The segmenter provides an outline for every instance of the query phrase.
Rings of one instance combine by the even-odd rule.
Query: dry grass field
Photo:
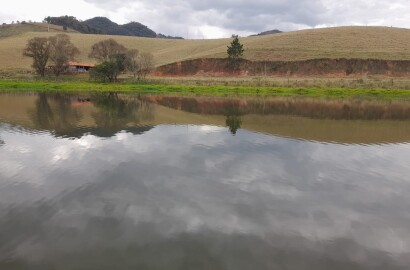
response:
[[[287,61],[323,58],[348,58],[400,60],[410,60],[410,29],[406,29],[383,27],[339,27],[331,28],[305,30],[265,36],[240,38],[245,48],[245,58],[251,60],[283,60]],[[205,40],[177,40],[116,36],[90,35],[68,32],[72,41],[80,50],[82,54],[78,57],[78,61],[93,62],[87,56],[93,44],[104,39],[113,38],[130,49],[137,49],[141,51],[153,53],[157,66],[189,59],[226,56],[226,47],[231,39]],[[22,56],[22,52],[28,39],[38,36],[49,36],[61,31],[58,27],[52,27],[53,31],[49,33],[44,25],[18,25],[18,29],[13,30],[0,27],[0,70],[26,70],[30,68],[31,60]]]
[[[48,32],[48,25],[45,23],[19,23],[21,24],[16,24],[0,25],[0,38],[15,36],[25,33],[30,32]],[[49,25],[50,32],[54,33],[59,32],[64,32],[64,30],[62,26],[53,25]],[[77,31],[68,28],[67,32],[72,33],[76,33]]]

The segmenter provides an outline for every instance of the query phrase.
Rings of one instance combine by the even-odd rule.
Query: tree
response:
[[[145,78],[147,74],[153,70],[154,66],[154,58],[152,54],[150,53],[142,53],[140,54],[138,50],[129,50],[126,55],[127,59],[126,58],[127,70],[130,72],[134,75],[134,78],[138,76],[138,80]]]
[[[65,70],[67,61],[72,61],[80,52],[77,47],[72,44],[68,35],[64,34],[59,34],[49,38],[50,48],[50,59],[53,63],[53,71],[57,77]]]
[[[94,58],[101,62],[100,64],[95,67],[90,74],[91,78],[102,81],[107,81],[111,82],[116,81],[119,73],[125,71],[127,67],[128,57],[128,50],[122,45],[118,43],[113,39],[108,39],[96,43],[92,46],[91,51],[89,55],[90,58]]]
[[[239,41],[239,40],[238,36],[233,36],[234,38],[231,43],[229,47],[228,45],[227,51],[228,57],[228,67],[232,70],[239,70],[243,55],[244,51],[243,46]]]
[[[111,61],[107,61],[95,66],[90,72],[90,77],[93,79],[97,81],[101,81],[106,82],[106,81],[111,82],[115,81],[117,78],[119,71],[118,67],[116,63]]]
[[[124,46],[118,43],[113,39],[108,39],[96,43],[92,46],[91,51],[89,55],[90,58],[92,58],[96,59],[101,62],[113,60],[112,58],[119,54],[124,54],[128,51],[127,50]]]
[[[101,64],[97,65],[89,75],[96,80],[108,81],[112,82],[117,80],[117,76],[122,72],[127,70],[133,73],[134,77],[138,75],[138,79],[145,78],[148,73],[154,68],[154,59],[152,54],[146,53],[139,54],[138,50],[130,50],[118,43],[113,38],[95,43],[92,47],[89,57],[99,60]]]
[[[143,79],[153,70],[154,66],[154,58],[152,54],[150,53],[142,53],[137,56],[137,71],[138,79]]]
[[[33,62],[32,66],[36,71],[39,74],[43,77],[45,76],[46,67],[48,60],[50,56],[50,42],[48,38],[42,37],[36,37],[29,40],[28,41],[26,46],[23,52],[23,55],[29,57],[33,58]]]
[[[131,50],[130,49],[127,53],[127,70],[131,72],[133,74],[134,78],[136,77],[138,69],[138,59],[139,51],[135,49]]]

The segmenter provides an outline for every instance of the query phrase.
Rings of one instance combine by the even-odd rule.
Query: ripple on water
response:
[[[144,119],[146,124],[127,124],[108,121],[93,125],[80,124],[72,125],[73,130],[49,129],[39,131],[8,124],[0,125],[0,139],[5,142],[0,148],[0,269],[120,269],[124,268],[173,269],[392,269],[405,269],[410,263],[410,231],[409,227],[410,187],[410,148],[408,143],[346,144],[301,139],[297,136],[276,136],[271,133],[224,127],[225,116],[212,123],[199,121],[196,114],[198,125],[178,124]],[[125,110],[136,103],[120,102]],[[99,120],[103,121],[108,114],[99,114]]]

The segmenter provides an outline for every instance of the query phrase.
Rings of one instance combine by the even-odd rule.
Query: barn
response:
[[[66,64],[67,68],[68,71],[75,72],[81,72],[79,73],[85,72],[87,72],[92,68],[96,66],[93,64],[87,63],[83,63],[71,61]]]

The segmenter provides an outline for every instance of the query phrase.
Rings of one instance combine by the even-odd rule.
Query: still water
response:
[[[365,113],[334,113],[336,104],[329,107],[329,118],[323,113],[314,118],[302,116],[296,105],[278,105],[277,100],[257,100],[214,98],[98,95],[0,94],[0,269],[78,270],[133,269],[356,269],[410,269],[410,122],[402,112],[398,120],[385,113],[370,116]],[[277,108],[291,108],[292,116]],[[346,112],[346,104],[341,104],[341,111]]]

